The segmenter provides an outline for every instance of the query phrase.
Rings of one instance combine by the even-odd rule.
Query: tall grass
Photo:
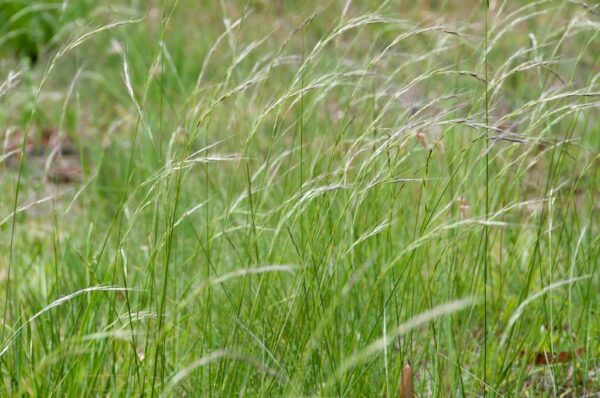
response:
[[[1,395],[324,396],[398,396],[404,366],[408,363],[416,396],[585,396],[600,390],[598,375],[598,226],[600,140],[598,68],[600,9],[592,3],[559,1],[467,3],[447,2],[227,2],[105,2],[87,10],[67,1],[60,12],[75,16],[47,42],[35,67],[8,57],[0,61],[0,123],[3,145],[0,181],[0,288],[3,325],[0,349]],[[83,177],[58,185],[48,176],[54,166],[69,156],[75,159]],[[43,130],[51,128],[76,148],[74,156],[45,146]],[[1,44],[12,32],[2,31]]]

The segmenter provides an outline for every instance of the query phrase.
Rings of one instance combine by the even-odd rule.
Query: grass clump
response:
[[[4,395],[397,396],[406,363],[410,363],[410,390],[419,396],[583,396],[598,390],[598,250],[599,157],[598,8],[591,3],[554,1],[477,3],[477,7],[451,2],[343,2],[339,3],[227,2],[206,5],[184,0],[177,2],[102,2],[82,11],[76,3],[60,2],[62,15],[77,15],[30,70],[14,58],[0,61],[0,120],[3,148],[0,205],[0,303],[4,311],[0,356],[0,389]],[[16,31],[15,27],[2,30],[2,40]]]

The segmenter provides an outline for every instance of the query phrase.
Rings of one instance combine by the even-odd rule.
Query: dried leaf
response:
[[[553,354],[551,352],[547,351],[534,352],[530,354],[530,360],[536,365],[544,365],[566,363],[570,362],[575,357],[579,357],[585,353],[585,349],[583,347],[579,347],[574,353],[571,351],[565,351],[557,352]],[[522,357],[526,355],[525,352],[521,352]]]
[[[402,398],[414,398],[413,389],[413,374],[410,362],[408,362],[405,366],[402,371],[402,379],[400,384],[399,397]]]

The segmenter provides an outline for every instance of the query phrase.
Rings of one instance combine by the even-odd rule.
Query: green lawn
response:
[[[410,363],[415,396],[585,397],[600,391],[600,10],[594,0],[484,1],[111,0],[0,0],[0,339],[0,396],[300,396],[399,397],[403,368]]]

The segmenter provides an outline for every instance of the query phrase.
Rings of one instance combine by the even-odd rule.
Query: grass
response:
[[[586,1],[486,2],[412,1],[297,2],[261,1],[201,2],[184,0],[159,2],[41,3],[21,14],[53,22],[49,38],[20,36],[21,26],[40,26],[35,20],[2,25],[2,54],[18,54],[0,59],[0,130],[3,146],[0,179],[0,305],[3,310],[0,355],[0,394],[8,396],[182,396],[398,396],[404,366],[409,362],[416,396],[590,396],[600,390],[598,298],[600,164],[599,7]],[[36,47],[35,64],[21,58],[20,39]],[[71,143],[70,153],[51,143],[56,140]]]

